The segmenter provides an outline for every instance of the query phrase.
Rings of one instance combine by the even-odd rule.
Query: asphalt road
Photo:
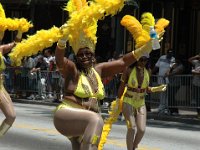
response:
[[[53,125],[52,118],[53,111],[56,106],[50,106],[29,104],[25,104],[15,103],[15,109],[17,113],[17,117],[15,122],[13,126],[9,131],[0,141],[0,150],[71,150],[70,143],[67,138],[59,134],[56,130]],[[197,125],[192,125],[181,123],[151,120],[148,120],[146,132],[144,138],[139,146],[138,150],[200,150],[199,140],[200,138],[200,127]],[[125,141],[126,127],[125,122],[118,121],[117,123],[113,125],[113,128],[109,136],[104,148],[106,150],[126,150],[126,145]],[[2,113],[0,113],[0,120],[2,121],[4,117]]]

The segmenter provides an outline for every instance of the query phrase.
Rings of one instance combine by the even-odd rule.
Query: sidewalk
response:
[[[151,112],[148,112],[147,116],[147,120],[148,119],[167,121],[178,122],[185,123],[189,124],[200,125],[200,118],[197,118],[197,114],[195,108],[194,110],[184,109],[179,109],[179,115],[175,116],[169,115],[158,115],[157,110],[155,109],[151,109]],[[34,100],[20,99],[16,99],[12,98],[13,102],[19,103],[32,104],[46,105],[51,106],[55,106],[59,105],[58,103],[54,103],[52,99],[38,100]],[[107,109],[102,108],[102,111],[105,116],[107,116]]]

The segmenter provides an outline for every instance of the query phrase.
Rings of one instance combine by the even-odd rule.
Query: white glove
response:
[[[162,84],[162,85],[154,87],[151,88],[151,92],[162,92],[166,91],[167,85],[166,84]]]
[[[0,31],[0,42],[3,38],[4,36],[4,31]]]
[[[62,49],[66,47],[66,43],[68,38],[68,36],[64,34],[65,27],[66,28],[67,28],[67,24],[63,24],[60,28],[60,33],[61,31],[62,36],[58,41],[57,46],[58,44],[58,47]]]
[[[17,32],[16,38],[18,39],[22,39],[22,36],[23,32],[19,30]]]

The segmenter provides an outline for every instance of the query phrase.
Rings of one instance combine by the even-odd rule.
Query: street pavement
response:
[[[152,112],[148,112],[147,117],[148,120],[158,120],[167,121],[178,122],[185,123],[189,124],[200,125],[200,118],[197,118],[197,114],[195,109],[179,109],[179,115],[162,115],[158,115],[157,110],[156,108],[152,108],[151,111]],[[36,104],[54,106],[56,106],[60,104],[58,103],[54,103],[52,99],[38,100],[19,99],[18,99],[12,98],[13,102],[15,103],[19,103]],[[106,108],[102,108],[102,116],[103,114],[106,118],[107,114],[108,116]]]

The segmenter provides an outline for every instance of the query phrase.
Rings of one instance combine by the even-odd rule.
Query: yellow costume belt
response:
[[[127,87],[127,90],[133,92],[139,93],[143,93],[147,90],[146,89],[136,88]]]
[[[95,111],[91,108],[87,108],[86,106],[83,106],[81,102],[76,101],[69,99],[64,99],[61,104],[58,105],[55,111],[56,111],[62,108],[76,108],[81,109],[90,110],[95,112],[97,111]]]
[[[137,109],[137,108],[141,108],[140,107],[145,105],[145,93],[141,93],[131,92],[127,90],[127,91],[124,96],[123,102],[126,103],[130,104],[132,106]]]

